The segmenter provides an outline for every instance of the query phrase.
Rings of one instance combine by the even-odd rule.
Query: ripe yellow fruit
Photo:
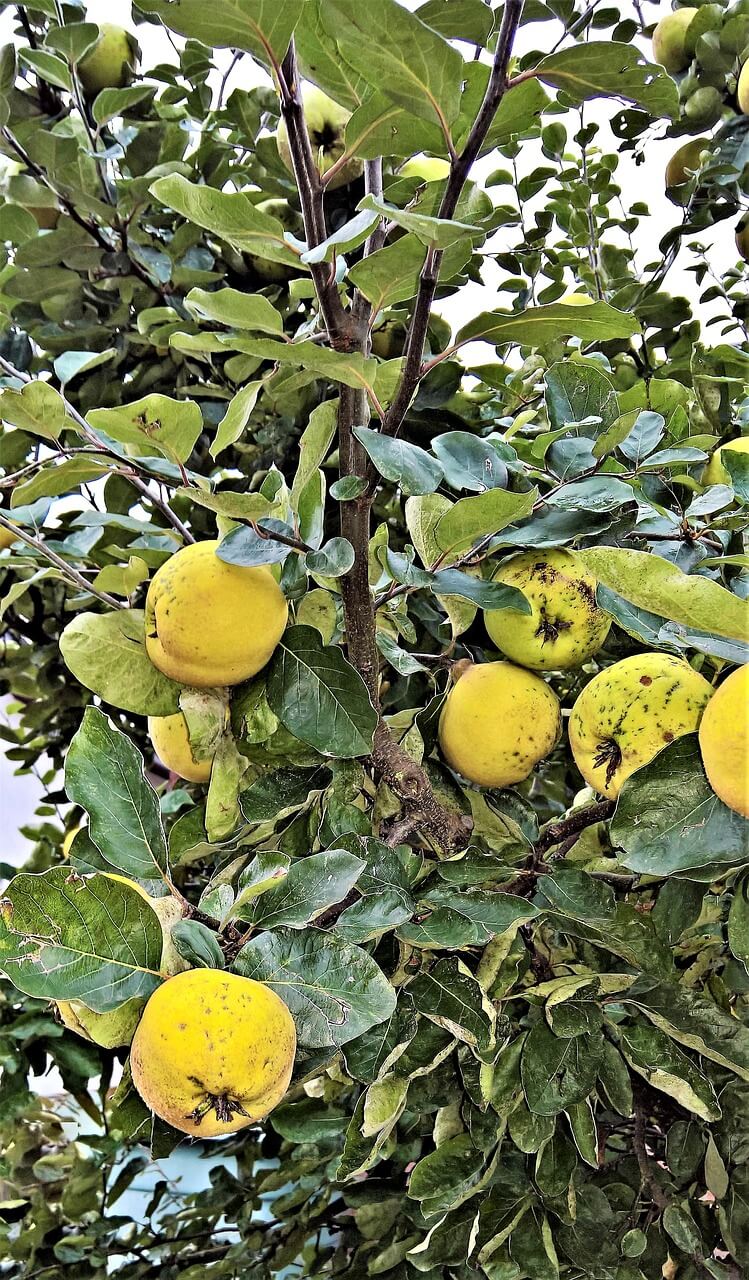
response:
[[[190,741],[187,722],[181,711],[172,715],[157,717],[148,717],[148,729],[150,738],[156,754],[167,769],[188,781],[203,783],[209,781],[212,765],[213,753],[207,758],[199,759],[194,756]]]
[[[749,114],[749,60],[743,64],[740,73],[737,88],[737,98],[739,109],[745,115]]]
[[[594,304],[596,300],[586,293],[573,291],[565,294],[558,300],[558,303],[569,306],[585,306]]]
[[[749,434],[724,443],[716,448],[713,452],[703,471],[702,478],[702,483],[707,486],[720,484],[731,485],[731,477],[720,456],[723,450],[745,453],[749,452]]]
[[[497,647],[515,663],[538,670],[562,670],[580,666],[602,647],[610,628],[611,619],[596,603],[597,582],[574,553],[563,550],[525,552],[502,563],[494,576],[494,581],[518,588],[524,594],[532,609],[530,615],[511,608],[485,612],[486,629]]]
[[[146,649],[151,662],[168,677],[192,687],[213,687],[236,684],[256,674],[268,662],[286,627],[288,606],[280,588],[267,568],[247,568],[229,564],[216,557],[217,540],[195,543],[181,549],[158,569],[150,584],[146,601]]]
[[[675,188],[686,184],[700,167],[701,154],[710,147],[710,140],[706,138],[694,138],[677,149],[668,161],[665,172],[665,184],[667,188]]]
[[[699,730],[699,739],[703,764],[713,791],[731,809],[749,818],[749,665],[744,665],[729,675],[713,695],[703,715]]]
[[[536,766],[553,748],[560,735],[561,724],[559,703],[553,691],[542,679],[526,670],[505,662],[490,662],[468,667],[460,676],[445,701],[439,724],[439,740],[442,753],[451,767],[471,782],[488,787],[510,786],[527,778]]]
[[[296,1047],[295,1025],[287,1006],[270,988],[258,982],[218,969],[192,969],[166,981],[149,999],[134,1038],[130,1058],[134,1085],[152,1111],[183,1133],[206,1138],[232,1133],[263,1118],[284,1098],[290,1080]]]
[[[0,528],[0,551],[5,549],[15,544],[18,540],[13,532],[4,528]]]
[[[661,64],[672,76],[686,69],[692,59],[686,45],[687,30],[697,12],[697,8],[683,7],[665,15],[658,23],[652,36],[652,48],[655,61]]]
[[[345,152],[345,129],[351,113],[314,85],[304,84],[301,91],[306,125],[314,159],[321,174],[326,174]],[[348,184],[361,175],[364,162],[352,156],[328,184],[330,190]],[[286,122],[282,117],[279,123],[276,139],[279,156],[288,170],[294,172]]]
[[[94,97],[103,89],[124,87],[129,83],[137,62],[138,48],[134,37],[123,28],[114,24],[104,23],[99,25],[100,35],[95,44],[78,65],[78,78],[87,97]]]
[[[427,156],[423,153],[419,153],[405,162],[399,170],[396,176],[400,178],[413,178],[424,182],[441,181],[449,176],[451,166],[449,161],[443,158]]]
[[[676,738],[697,730],[704,710],[713,692],[711,685],[682,659],[661,653],[652,652],[631,656],[603,670],[590,681],[576,700],[570,717],[569,738],[574,759],[586,782],[600,794],[610,798],[617,797],[626,778],[652,760],[656,754]]]

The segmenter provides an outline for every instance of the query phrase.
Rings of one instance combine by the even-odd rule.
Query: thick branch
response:
[[[540,857],[553,846],[565,843],[573,836],[577,837],[590,826],[609,819],[613,814],[616,806],[613,800],[603,800],[575,811],[567,818],[547,825],[542,831],[534,847],[535,856]]]
[[[282,117],[286,124],[293,169],[299,192],[307,243],[310,248],[316,247],[327,237],[323,203],[323,189],[306,127],[295,48],[293,39],[279,71],[278,78]],[[350,350],[351,336],[350,319],[341,301],[335,277],[335,269],[330,264],[323,263],[310,266],[323,320],[333,349]]]
[[[522,14],[524,0],[506,0],[491,75],[483,101],[462,152],[452,163],[450,174],[437,217],[448,220],[452,218],[471,168],[479,154],[497,110],[508,87],[507,73],[513,45]],[[431,309],[436,291],[443,252],[431,247],[426,255],[405,347],[403,372],[399,388],[383,421],[383,431],[394,436],[399,430],[419,382],[424,349]]]

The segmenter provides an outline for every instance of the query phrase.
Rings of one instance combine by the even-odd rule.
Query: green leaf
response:
[[[333,260],[337,254],[344,254],[358,248],[368,237],[379,219],[379,214],[376,209],[360,204],[361,211],[313,248],[305,251],[302,256],[302,261],[309,265]]]
[[[348,272],[348,279],[372,302],[375,312],[411,299],[416,293],[427,252],[425,246],[414,236],[408,234],[392,244],[387,245],[355,264]],[[440,279],[448,280],[461,271],[471,257],[472,247],[466,240],[462,240],[446,251],[440,269]]]
[[[538,491],[533,489],[526,493],[514,493],[501,489],[490,489],[483,493],[462,499],[453,504],[438,520],[434,529],[434,536],[440,551],[459,554],[467,550],[482,538],[498,533],[509,524],[530,514],[538,497]]]
[[[3,969],[19,989],[38,998],[82,1001],[95,1012],[103,1013],[117,1008],[131,998],[149,996],[161,982],[162,931],[159,919],[143,896],[135,889],[100,874],[84,879],[67,867],[55,867],[40,875],[22,873],[13,878],[6,890],[3,917],[11,932],[3,956]]]
[[[453,0],[447,5],[444,0],[427,0],[419,6],[417,12],[420,20],[430,26],[447,39],[465,40],[478,45],[484,45],[491,34],[495,19],[491,10],[480,0]]]
[[[326,755],[344,759],[370,753],[377,718],[362,678],[344,657],[339,646],[324,646],[317,630],[308,626],[294,626],[286,631],[276,650],[270,666],[267,684],[268,701],[274,713],[290,733]]]
[[[39,470],[30,480],[14,485],[11,495],[11,509],[21,506],[30,506],[41,498],[58,496],[73,492],[88,483],[106,476],[112,470],[112,464],[99,461],[86,455],[79,455],[52,464]]]
[[[263,933],[245,945],[232,966],[240,974],[268,984],[287,1004],[295,1019],[299,1044],[310,1049],[340,1046],[388,1018],[395,1007],[395,992],[375,961],[361,948],[350,945],[323,931],[307,929],[300,932],[289,930]]]
[[[330,539],[318,550],[308,552],[305,557],[306,568],[312,573],[329,578],[336,578],[347,574],[353,566],[355,561],[355,553],[352,544],[345,538],[335,537]]]
[[[571,482],[555,492],[548,499],[548,505],[565,510],[588,512],[608,512],[617,510],[628,503],[635,501],[636,496],[632,486],[614,476],[602,475]]]
[[[157,795],[145,777],[143,757],[129,738],[113,726],[100,709],[87,707],[81,726],[73,738],[66,757],[65,778],[66,791],[71,802],[78,804],[89,814],[89,830],[91,838],[104,859],[114,871],[145,881],[157,880],[161,886],[167,875],[167,851]]]
[[[152,393],[133,403],[116,408],[90,410],[86,418],[92,427],[101,429],[112,439],[126,445],[136,445],[144,456],[156,453],[171,460],[184,463],[188,459],[203,428],[203,419],[199,404],[189,400],[180,400],[158,393]]]
[[[92,105],[92,114],[95,121],[98,125],[104,125],[117,116],[124,115],[131,108],[144,100],[153,96],[154,90],[153,86],[145,85],[135,85],[119,89],[115,88],[105,89],[98,93]]]
[[[395,438],[365,427],[354,427],[354,435],[363,445],[368,455],[381,475],[399,485],[407,495],[427,494],[436,490],[443,477],[443,470],[440,464],[424,450],[399,438]]]
[[[701,575],[689,575],[659,556],[644,552],[607,547],[581,549],[579,554],[588,568],[602,584],[636,606],[688,627],[743,641],[749,633],[749,602],[734,595],[716,582]]]
[[[494,488],[505,488],[507,481],[507,470],[502,449],[511,450],[501,442],[479,437],[464,431],[450,431],[432,440],[432,450],[442,465],[446,482],[454,489],[478,492]]]
[[[196,920],[184,919],[177,922],[170,931],[170,938],[180,956],[192,967],[220,969],[224,968],[224,957],[215,932]]]
[[[550,875],[542,875],[537,882],[540,900],[559,928],[575,936],[584,938],[622,958],[638,968],[665,975],[672,971],[671,951],[658,937],[651,919],[626,902],[617,902],[611,889],[578,868],[565,867]]]
[[[472,340],[486,341],[496,346],[511,343],[541,347],[562,337],[576,337],[583,340],[599,342],[610,339],[630,337],[640,332],[639,323],[631,313],[622,312],[601,301],[585,306],[579,306],[554,303],[514,313],[496,312],[481,313],[457,334],[457,342],[462,343]]]
[[[557,1038],[544,1022],[538,1022],[532,1028],[524,1045],[521,1061],[521,1076],[529,1109],[541,1115],[557,1115],[574,1103],[581,1102],[590,1094],[594,1086],[603,1048],[602,1035],[584,1035],[566,1039]]]
[[[66,412],[62,397],[49,384],[39,381],[27,382],[20,390],[5,388],[0,393],[0,418],[5,422],[48,440],[56,440],[66,424]]]
[[[357,882],[365,866],[364,860],[342,849],[332,849],[292,861],[282,882],[253,898],[233,914],[261,929],[273,929],[281,927],[301,929],[313,922],[323,911],[344,899]]]
[[[263,294],[249,294],[230,287],[225,287],[215,291],[210,291],[198,288],[191,289],[185,300],[186,309],[197,319],[211,321],[235,329],[261,332],[271,334],[283,333],[283,317]]]
[[[221,542],[216,553],[221,560],[227,563],[248,567],[281,563],[290,555],[290,549],[287,544],[274,538],[274,534],[280,534],[286,538],[295,536],[293,527],[284,521],[270,518],[257,521],[251,526],[242,526],[231,530]]]
[[[536,70],[540,79],[563,91],[574,102],[605,96],[621,98],[640,106],[652,116],[674,118],[678,115],[679,106],[677,89],[673,80],[661,66],[647,60],[636,46],[609,40],[574,45],[542,59]]]
[[[299,497],[312,477],[322,465],[328,455],[335,435],[337,421],[338,399],[326,401],[313,410],[299,441],[299,459],[291,491],[291,498],[294,509],[298,510]]]
[[[714,864],[729,864],[746,861],[749,823],[722,803],[711,789],[702,765],[697,735],[691,734],[677,739],[657,755],[654,760],[631,776],[623,786],[611,824],[611,838],[619,848],[618,856],[623,865],[637,872],[657,876],[674,874]]]
[[[728,939],[731,952],[743,965],[749,973],[749,871],[743,873],[735,880],[728,919]]]
[[[600,369],[592,365],[576,361],[557,362],[549,368],[544,376],[546,387],[545,399],[551,426],[556,430],[594,417],[600,419],[600,425],[595,428],[595,435],[607,428],[619,417],[618,398],[610,377]]]
[[[495,1019],[494,1010],[479,984],[462,962],[455,957],[447,957],[440,960],[429,970],[421,973],[409,983],[407,990],[419,1012],[480,1053],[486,1053],[494,1043]]]
[[[443,884],[438,884],[420,897],[417,908],[418,923],[406,923],[399,928],[397,936],[410,945],[422,948],[461,948],[486,945],[494,936],[503,935],[510,942],[522,924],[527,923],[538,914],[537,908],[523,899],[510,894],[469,889],[462,891]]]
[[[395,0],[381,0],[376,9],[360,5],[354,0],[328,0],[320,10],[324,29],[335,41],[343,58],[372,86],[403,106],[415,116],[449,126],[458,116],[464,62],[459,52]]]
[[[503,583],[489,581],[474,577],[457,569],[444,569],[433,574],[430,587],[437,596],[458,596],[470,600],[483,609],[499,609],[510,608],[522,614],[528,614],[532,611],[529,602],[519,589],[508,587]]]
[[[361,943],[372,940],[389,929],[395,928],[410,917],[415,908],[408,877],[402,863],[394,850],[380,840],[351,834],[341,837],[340,844],[365,862],[364,868],[356,883],[359,899],[344,910],[334,925],[337,934],[350,942]]]
[[[43,49],[29,48],[22,48],[19,52],[19,60],[21,64],[29,67],[48,83],[70,92],[72,88],[72,81],[70,71],[65,61],[61,58]]]
[[[151,192],[156,199],[194,224],[214,233],[238,250],[246,250],[272,261],[300,267],[300,251],[294,251],[285,239],[285,229],[278,219],[257,208],[243,192],[223,192],[211,187],[191,183],[179,174],[159,178],[151,185]]]
[[[80,613],[70,622],[60,636],[60,651],[67,666],[77,680],[109,704],[138,715],[166,716],[178,711],[181,686],[164,676],[150,661],[145,651],[144,632],[144,614],[142,610],[123,609],[104,614],[94,613]]]
[[[379,197],[369,194],[358,205],[358,209],[372,212],[413,234],[423,245],[443,250],[465,238],[473,240],[483,238],[485,233],[481,228],[454,220],[435,218],[400,208]]]
[[[496,1157],[491,1160],[492,1150],[486,1151],[478,1150],[467,1133],[463,1133],[442,1143],[437,1150],[426,1155],[419,1161],[411,1174],[408,1185],[408,1197],[420,1201],[424,1215],[442,1214],[473,1196],[491,1177],[496,1165]]]
[[[228,405],[226,412],[218,425],[215,437],[209,449],[211,456],[215,459],[219,453],[239,440],[249,423],[263,384],[262,379],[247,384],[236,393]]]
[[[679,1043],[735,1073],[743,1080],[749,1082],[749,1030],[731,1014],[723,1011],[712,999],[708,999],[682,986],[669,982],[658,982],[643,975],[633,985],[623,999],[633,1004],[658,1027]]]
[[[345,1125],[348,1117],[343,1108],[329,1104],[314,1098],[306,1098],[301,1101],[287,1104],[277,1107],[272,1114],[271,1121],[273,1127],[284,1139],[298,1143],[318,1143],[339,1138],[342,1129]]]
[[[418,1023],[410,996],[402,991],[398,996],[397,1005],[388,1017],[379,1024],[346,1044],[343,1052],[347,1071],[354,1078],[364,1083],[370,1083],[392,1070],[416,1035]]]
[[[252,823],[266,822],[304,806],[309,799],[326,788],[332,777],[331,771],[323,766],[312,768],[296,768],[292,766],[284,766],[264,773],[242,792],[240,799],[242,812],[247,822]]]
[[[165,26],[208,47],[234,48],[247,51],[267,62],[280,63],[285,55],[304,6],[303,0],[284,0],[283,5],[278,5],[276,0],[216,0],[209,10],[201,0],[181,0],[175,5],[172,0],[138,0],[138,9],[161,19]]]
[[[721,1111],[716,1094],[709,1080],[673,1042],[666,1034],[654,1026],[627,1026],[619,1029],[620,1047],[631,1067],[654,1087],[665,1093],[685,1108],[707,1121],[720,1119]]]

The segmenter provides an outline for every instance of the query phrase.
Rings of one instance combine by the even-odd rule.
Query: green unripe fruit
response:
[[[665,173],[665,183],[667,188],[674,188],[687,184],[700,167],[701,154],[710,146],[709,139],[697,138],[689,141],[677,149],[668,162]]]
[[[315,85],[304,84],[301,91],[306,125],[314,159],[321,174],[325,175],[345,153],[345,129],[351,113],[333,100]],[[350,157],[329,183],[329,190],[348,184],[361,175],[364,163],[355,157]],[[293,165],[286,121],[282,118],[279,123],[276,138],[279,155],[286,168],[293,173]]]
[[[686,69],[692,57],[687,49],[687,29],[698,11],[694,8],[682,8],[669,13],[660,20],[655,29],[652,40],[653,56],[672,76]]]
[[[77,71],[80,82],[86,96],[93,99],[103,89],[124,87],[130,82],[138,60],[138,46],[133,36],[123,28],[113,24],[105,23],[100,25],[100,36],[92,48],[79,63]]]
[[[685,116],[696,128],[708,128],[717,123],[721,116],[723,105],[723,97],[717,89],[711,86],[706,86],[697,90],[688,100],[685,106]]]

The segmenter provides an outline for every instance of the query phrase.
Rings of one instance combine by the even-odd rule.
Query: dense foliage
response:
[[[103,89],[89,57],[100,33],[79,3],[0,5],[14,37],[0,52],[0,150],[6,159],[0,220],[0,535],[0,677],[7,756],[46,785],[25,866],[3,898],[0,1051],[0,1276],[249,1277],[285,1274],[521,1280],[739,1277],[749,1261],[749,823],[713,793],[694,731],[675,737],[609,797],[585,787],[566,732],[573,704],[595,674],[643,652],[681,659],[715,687],[747,660],[749,452],[734,446],[749,416],[749,352],[743,231],[749,140],[738,76],[749,45],[748,5],[699,4],[659,66],[646,38],[667,6],[616,7],[565,0],[425,0],[138,0],[133,27],[145,49],[157,23],[169,29],[173,56],[153,67],[126,42]],[[200,1148],[211,1186],[193,1195],[160,1176],[141,1222],[122,1212],[123,1196],[145,1170],[188,1141],[149,1113],[130,1082],[126,1048],[104,1049],[63,1026],[52,1002],[76,1001],[103,1016],[159,987],[162,935],[155,911],[108,870],[137,881],[156,905],[179,903],[168,940],[177,964],[227,969],[271,984],[291,1009],[299,1045],[290,1092],[264,1123]],[[475,786],[446,765],[437,726],[457,661],[495,662],[484,612],[523,614],[524,598],[494,575],[523,550],[575,550],[612,628],[585,663],[539,674],[561,704],[563,731],[551,752],[516,786]],[[148,580],[182,547],[217,537],[224,564],[271,567],[289,603],[289,624],[268,665],[248,682],[199,691],[166,677],[145,653]],[[180,711],[212,769],[209,784],[184,782],[158,763],[146,720]],[[663,180],[647,149],[664,136],[689,149],[668,171],[674,220],[655,250],[646,197]],[[692,300],[667,292],[675,262],[690,268]],[[531,736],[535,723],[496,715],[493,734]],[[737,264],[721,274],[716,229],[737,246]],[[36,1091],[50,1066],[61,1073],[64,1101]],[[302,77],[326,92],[342,110],[304,95]]]

